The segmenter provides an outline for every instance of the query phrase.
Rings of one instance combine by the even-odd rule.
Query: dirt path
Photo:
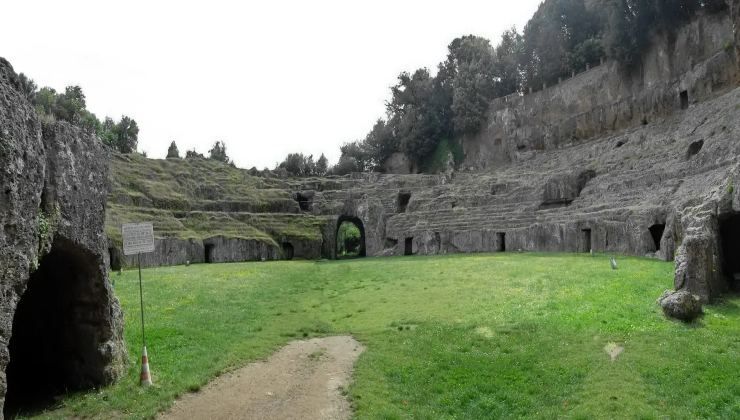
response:
[[[339,336],[291,342],[265,361],[253,363],[233,372],[218,377],[199,392],[186,395],[177,401],[170,410],[159,419],[348,419],[352,416],[349,403],[342,393],[350,381],[353,364],[365,348],[350,336]]]

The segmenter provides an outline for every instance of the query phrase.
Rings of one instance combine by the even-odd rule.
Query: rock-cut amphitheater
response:
[[[594,252],[647,256],[675,262],[674,288],[688,290],[707,302],[737,285],[740,275],[740,15],[736,1],[729,13],[698,17],[669,39],[657,37],[644,54],[641,67],[628,73],[610,61],[534,92],[497,99],[490,106],[488,124],[477,136],[461,139],[465,157],[460,167],[442,174],[355,174],[343,177],[284,179],[252,176],[246,171],[206,160],[155,160],[109,152],[94,136],[62,122],[42,124],[15,86],[17,77],[8,63],[0,60],[0,188],[0,395],[6,408],[22,404],[26,396],[53,390],[83,388],[107,383],[119,377],[126,356],[122,338],[122,316],[108,278],[109,269],[135,265],[135,260],[121,254],[120,224],[126,222],[153,221],[157,238],[155,252],[141,256],[145,266],[235,261],[336,258],[338,224],[351,221],[362,230],[361,254],[365,256],[525,251]]]

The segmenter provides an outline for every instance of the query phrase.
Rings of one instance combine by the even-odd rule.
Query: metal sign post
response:
[[[150,223],[138,223],[136,224],[125,224],[122,226],[123,246],[124,255],[137,255],[139,279],[141,315],[142,339],[143,348],[142,355],[142,367],[140,379],[140,385],[147,386],[152,384],[149,368],[145,334],[145,324],[142,280],[141,269],[141,253],[154,252],[154,246],[153,225]]]

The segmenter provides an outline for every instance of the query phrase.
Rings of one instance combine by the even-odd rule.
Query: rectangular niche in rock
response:
[[[688,91],[684,90],[680,92],[680,105],[682,110],[684,110],[688,108],[689,104],[689,100]]]
[[[409,192],[400,192],[398,193],[397,202],[397,212],[399,213],[403,213],[405,212],[411,197],[411,193]]]
[[[404,250],[404,255],[413,255],[413,237],[407,237],[406,239],[405,237]]]
[[[592,248],[592,233],[591,229],[583,229],[582,232],[583,237],[584,251],[582,252],[590,252]]]
[[[205,263],[212,263],[213,261],[213,253],[215,246],[214,244],[204,244],[204,257]]]
[[[720,217],[719,223],[720,237],[722,249],[722,267],[724,274],[728,277],[730,281],[736,283],[740,281],[740,213],[734,213],[728,216]]]
[[[505,237],[506,239],[506,234],[503,232],[498,232],[497,234],[496,232],[497,242],[496,244],[497,248],[497,252],[505,252],[506,250],[506,242]]]

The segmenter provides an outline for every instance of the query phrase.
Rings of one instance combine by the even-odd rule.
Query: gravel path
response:
[[[354,363],[365,348],[350,336],[338,336],[291,342],[265,361],[253,363],[217,378],[197,393],[188,394],[178,400],[168,412],[160,416],[160,419],[349,419],[352,415],[350,404],[342,394],[349,384]]]

